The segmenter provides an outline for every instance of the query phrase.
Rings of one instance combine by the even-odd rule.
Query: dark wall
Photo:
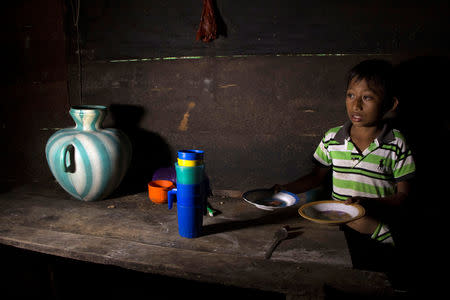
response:
[[[214,1],[220,14],[220,37],[211,43],[204,43],[194,40],[203,4],[201,0],[131,1],[82,1],[79,20],[80,58],[77,49],[77,31],[73,23],[75,11],[68,1],[48,0],[44,4],[40,1],[17,1],[7,5],[8,35],[3,41],[14,59],[7,62],[10,76],[3,83],[7,100],[2,102],[2,142],[9,144],[1,147],[1,162],[6,168],[1,181],[47,181],[52,179],[43,155],[46,139],[59,128],[71,126],[72,122],[67,112],[70,104],[106,104],[112,109],[104,125],[119,127],[128,132],[136,143],[134,172],[145,182],[157,167],[174,161],[178,148],[200,148],[206,150],[206,165],[213,189],[244,190],[286,181],[307,172],[311,166],[310,157],[324,131],[345,121],[343,98],[346,71],[361,60],[369,58],[383,58],[396,63],[404,63],[417,56],[431,56],[448,57],[449,9],[447,2],[401,1],[372,1],[364,4],[360,1],[245,1]],[[33,33],[28,34],[30,23]]]
[[[159,134],[169,146],[174,159],[176,149],[197,148],[206,150],[206,167],[214,189],[242,189],[269,185],[275,182],[293,178],[308,171],[311,166],[311,156],[325,129],[341,124],[345,119],[342,97],[345,83],[343,75],[335,78],[335,74],[344,74],[348,65],[356,63],[360,57],[345,57],[337,59],[333,57],[265,57],[253,56],[240,58],[207,58],[196,60],[177,60],[157,62],[115,63],[89,63],[84,66],[84,102],[89,103],[99,103],[113,106],[124,103],[143,109],[142,121],[135,127],[142,128],[148,135],[147,141],[144,134],[138,142],[141,148],[136,151],[143,152],[141,164],[148,160],[160,160],[158,156],[152,156],[154,144],[150,134]],[[125,118],[135,123],[136,118],[130,118],[124,113],[118,112],[116,118]],[[113,119],[107,123],[114,127],[117,120]]]
[[[3,55],[0,85],[1,92],[0,109],[0,163],[1,167],[0,184],[0,191],[17,183],[34,181],[38,182],[52,180],[45,160],[44,149],[46,141],[55,130],[49,128],[62,127],[70,124],[65,113],[69,109],[67,88],[68,84],[65,34],[64,27],[65,17],[63,1],[57,0],[45,0],[41,1],[5,1],[0,11],[1,33],[0,43]]]
[[[424,50],[448,50],[449,1],[344,1],[252,0],[246,1],[214,0],[220,16],[221,37],[212,44],[205,44],[195,41],[195,35],[200,19],[202,0],[172,0],[150,1],[143,0],[121,1],[95,0],[83,2],[80,25],[85,49],[91,59],[95,60],[127,58],[143,58],[194,55],[274,54],[313,53],[390,53],[399,51]]]

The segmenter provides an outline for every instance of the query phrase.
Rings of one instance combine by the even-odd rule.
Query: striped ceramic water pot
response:
[[[107,128],[102,128],[102,123],[106,115],[106,107],[94,105],[81,105],[72,107],[69,112],[77,125],[73,128],[59,130],[50,137],[46,146],[46,158],[52,173],[59,184],[71,195],[79,200],[88,201],[100,200],[106,197],[115,190],[125,175],[131,159],[131,144],[126,135],[117,129]]]

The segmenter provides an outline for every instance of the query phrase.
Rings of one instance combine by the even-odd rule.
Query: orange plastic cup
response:
[[[168,180],[156,180],[148,183],[148,185],[149,197],[152,202],[160,204],[165,203],[167,203],[167,195],[168,191],[174,188],[175,186],[173,182]]]

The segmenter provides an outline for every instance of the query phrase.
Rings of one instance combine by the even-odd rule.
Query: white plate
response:
[[[243,193],[243,198],[244,200],[260,209],[265,210],[273,210],[281,208],[285,208],[297,204],[299,200],[298,196],[294,194],[287,191],[281,191],[274,194],[273,190],[269,189],[258,189]]]
[[[326,200],[324,201],[320,201],[312,202],[305,204],[299,208],[299,214],[303,217],[314,222],[326,224],[340,224],[349,222],[361,218],[365,213],[364,209],[361,205],[357,204],[346,204],[342,201],[332,200]]]

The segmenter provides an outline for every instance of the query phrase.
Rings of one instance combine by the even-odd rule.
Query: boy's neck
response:
[[[363,127],[357,127],[353,125],[352,125],[350,129],[350,136],[355,145],[362,153],[372,142],[380,133],[382,129],[382,127],[378,125],[379,126]]]
[[[350,135],[353,137],[363,138],[370,139],[375,139],[380,132],[382,128],[381,126],[361,127],[352,125],[350,129]]]

